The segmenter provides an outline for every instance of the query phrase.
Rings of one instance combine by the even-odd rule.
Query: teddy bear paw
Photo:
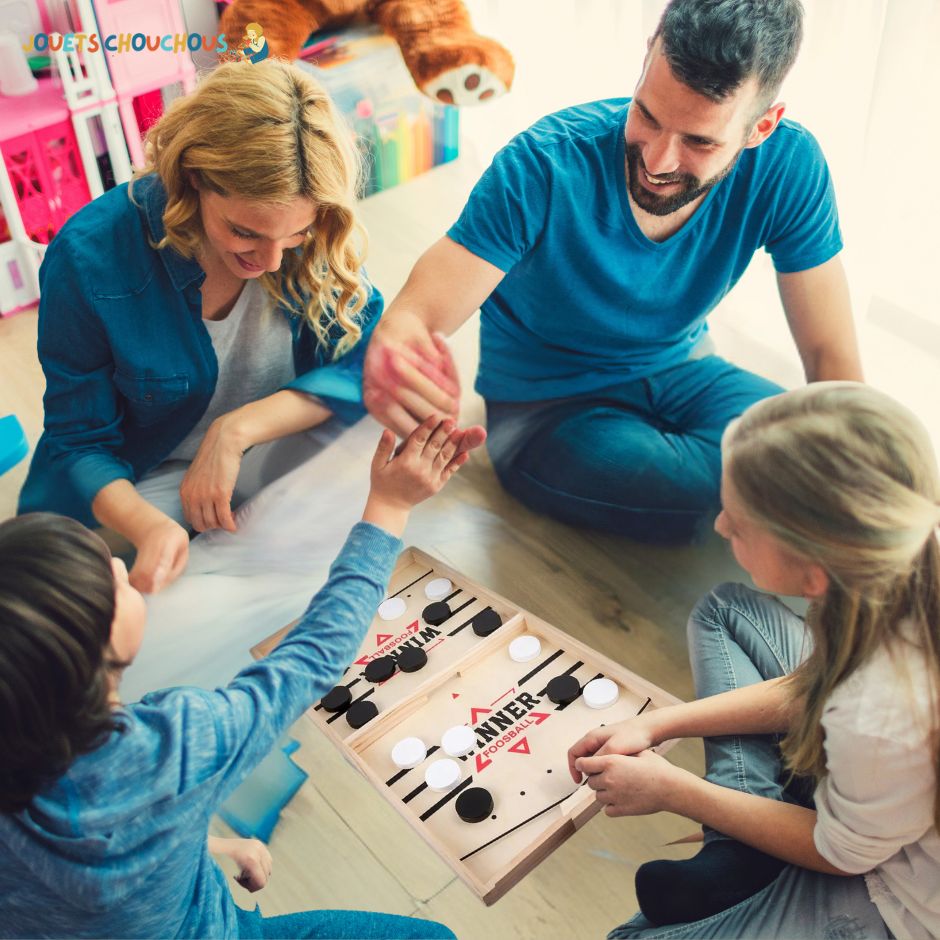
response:
[[[484,66],[473,64],[467,64],[444,72],[425,84],[422,89],[426,95],[446,104],[464,107],[478,104],[493,100],[506,93],[506,85],[497,76]]]

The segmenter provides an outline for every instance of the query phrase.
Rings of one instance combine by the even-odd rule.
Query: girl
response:
[[[206,839],[210,816],[299,716],[336,683],[364,636],[401,548],[400,537],[412,506],[438,491],[468,456],[458,452],[462,437],[451,421],[422,423],[393,458],[394,436],[385,430],[372,463],[370,492],[361,523],[353,528],[328,577],[294,630],[269,657],[242,670],[227,687],[209,691],[192,687],[161,690],[127,706],[119,705],[117,687],[122,670],[133,661],[144,632],[145,606],[121,562],[110,558],[101,540],[74,521],[49,514],[32,514],[0,524],[0,699],[4,712],[0,733],[0,937],[294,937],[453,938],[451,931],[436,923],[364,912],[310,911],[271,919],[237,908],[210,850],[229,852],[244,866],[242,881],[250,888],[262,887],[270,871],[270,856],[261,847]]]
[[[347,129],[326,93],[308,74],[284,62],[223,64],[169,109],[147,135],[147,163],[130,186],[118,186],[78,212],[56,236],[41,268],[38,351],[46,379],[45,426],[20,497],[19,512],[49,510],[118,532],[137,548],[130,582],[142,591],[158,591],[181,573],[188,556],[189,530],[235,529],[231,505],[310,456],[312,443],[295,437],[281,447],[256,448],[242,466],[242,456],[252,446],[283,439],[337,417],[348,423],[361,417],[361,358],[369,335],[382,309],[382,296],[366,282],[362,269],[363,231],[354,214],[360,167]]]
[[[810,599],[806,624],[774,597],[737,585],[721,585],[699,603],[689,620],[689,643],[698,700],[590,732],[568,752],[573,778],[584,774],[609,816],[636,815],[665,810],[691,817],[705,826],[705,846],[693,860],[651,862],[637,870],[636,887],[641,913],[610,937],[881,937],[928,938],[940,936],[940,788],[938,784],[938,690],[940,686],[940,483],[927,432],[907,410],[872,388],[850,383],[819,383],[757,403],[726,431],[719,534],[730,540],[735,557],[761,590]],[[686,736],[705,737],[706,779],[670,765],[652,749],[663,740]]]

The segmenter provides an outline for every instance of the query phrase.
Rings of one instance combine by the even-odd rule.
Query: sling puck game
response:
[[[591,789],[573,784],[567,768],[567,749],[588,730],[680,701],[560,630],[481,587],[416,548],[408,548],[400,556],[384,598],[356,658],[337,686],[307,713],[410,824],[485,903],[492,904],[600,810]],[[263,657],[291,630],[292,624],[256,646],[251,653]],[[656,749],[663,754],[673,742],[665,742]]]

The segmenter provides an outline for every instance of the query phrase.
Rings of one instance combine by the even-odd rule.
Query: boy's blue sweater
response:
[[[299,624],[269,657],[243,670],[227,687],[213,691],[180,687],[153,693],[125,709],[127,727],[94,752],[80,757],[59,781],[36,797],[28,811],[0,815],[0,937],[237,937],[235,906],[222,871],[207,852],[207,823],[218,806],[270,750],[282,733],[335,683],[354,656],[380,602],[402,543],[371,524],[355,525],[324,586],[313,599]]]

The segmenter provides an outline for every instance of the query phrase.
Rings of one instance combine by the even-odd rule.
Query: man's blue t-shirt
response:
[[[626,184],[624,128],[630,99],[620,98],[579,105],[545,117],[503,147],[476,186],[448,237],[507,274],[482,307],[481,356],[476,388],[488,400],[531,401],[589,393],[664,370],[686,359],[706,329],[705,317],[738,281],[758,247],[770,252],[777,272],[790,273],[819,266],[841,251],[842,241],[830,175],[817,141],[801,126],[785,119],[759,147],[743,150],[732,172],[712,189],[679,232],[660,243],[649,240],[638,227],[629,203]]]

